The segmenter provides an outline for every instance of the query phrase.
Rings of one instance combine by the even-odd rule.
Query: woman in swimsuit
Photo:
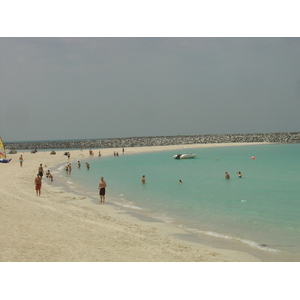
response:
[[[19,159],[20,165],[22,168],[23,160],[22,154]]]

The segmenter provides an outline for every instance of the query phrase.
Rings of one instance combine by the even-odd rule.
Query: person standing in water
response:
[[[230,179],[230,174],[229,176],[228,172],[225,172],[225,179]]]
[[[237,173],[238,178],[242,178],[242,174],[239,170]]]
[[[146,182],[145,177],[145,175],[143,175],[141,181],[143,184]]]
[[[100,180],[98,188],[99,188],[100,202],[100,204],[104,204],[105,200],[105,191],[106,191],[105,189],[107,185],[106,182],[105,182],[103,177],[101,177]]]

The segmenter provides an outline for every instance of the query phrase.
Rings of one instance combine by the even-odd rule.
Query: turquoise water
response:
[[[287,251],[293,253],[300,253],[300,170],[300,144],[287,145],[266,145],[206,148],[193,149],[193,153],[197,154],[196,158],[187,160],[176,160],[172,158],[174,154],[186,152],[186,150],[127,155],[125,150],[125,155],[88,159],[92,169],[87,171],[83,162],[80,170],[77,169],[77,164],[73,162],[72,174],[68,179],[69,183],[80,183],[81,188],[95,195],[95,205],[98,201],[98,186],[99,178],[103,175],[107,183],[107,201],[147,214],[164,221],[180,225],[192,231],[227,239],[233,239],[260,249],[270,251]],[[226,170],[231,176],[231,180],[224,180],[224,174]],[[242,171],[243,178],[237,178],[236,171]],[[142,174],[146,176],[146,184],[141,183]],[[179,178],[183,183],[179,184]]]

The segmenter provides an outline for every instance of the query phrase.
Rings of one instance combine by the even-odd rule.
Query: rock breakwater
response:
[[[6,148],[11,150],[28,149],[64,149],[95,148],[111,148],[134,147],[159,146],[172,145],[197,144],[222,143],[253,143],[257,142],[276,143],[300,143],[300,132],[289,132],[287,133],[267,133],[245,134],[220,134],[198,135],[176,136],[137,137],[102,139],[67,141],[54,141],[32,142],[23,142],[5,143]]]

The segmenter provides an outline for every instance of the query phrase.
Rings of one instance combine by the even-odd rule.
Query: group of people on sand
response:
[[[40,164],[37,175],[34,181],[35,185],[36,195],[39,196],[41,195],[42,180],[44,173],[43,165],[41,164]],[[104,177],[101,177],[98,185],[100,200],[100,204],[104,204],[105,202],[105,196],[107,184],[104,180]],[[65,167],[65,170],[67,174],[71,174],[72,166],[71,168],[71,163],[67,163]],[[46,178],[48,178],[51,182],[53,181],[53,177],[49,170],[44,174],[46,174]],[[23,164],[23,158],[21,154],[19,161],[20,161],[20,165],[22,168]],[[90,148],[89,153],[90,157],[93,157],[94,155],[93,151]],[[90,169],[90,165],[86,161],[86,167],[88,171]],[[145,177],[145,175],[143,175],[142,182],[144,183],[146,182]],[[79,168],[81,167],[81,163],[79,160],[77,163]],[[71,153],[67,152],[68,161],[70,158],[70,154]],[[118,152],[115,152],[114,155],[118,157]],[[101,153],[99,150],[99,157],[101,157]],[[123,147],[122,152],[124,155],[124,149]]]
[[[114,156],[116,157],[117,156],[118,158],[119,154],[118,151],[114,151]],[[126,153],[125,152],[125,150],[123,147],[122,149],[122,154]]]
[[[42,180],[43,174],[44,176],[44,171],[43,166],[41,163],[40,166],[38,168],[38,172],[36,177],[34,181],[35,185],[36,195],[39,196],[41,195]],[[53,176],[50,171],[49,169],[45,174],[46,174],[46,178],[48,178],[51,182],[55,181],[53,180]]]

